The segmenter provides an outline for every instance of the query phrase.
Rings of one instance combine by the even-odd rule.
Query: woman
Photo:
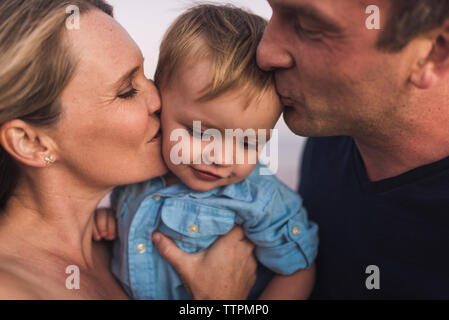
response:
[[[109,270],[109,249],[105,244],[92,242],[93,214],[99,201],[115,186],[142,181],[166,173],[166,168],[160,155],[159,120],[160,99],[156,88],[144,75],[142,54],[135,43],[126,32],[112,17],[112,8],[102,0],[2,0],[0,4],[0,207],[0,298],[37,299],[119,299],[128,298]],[[243,240],[242,230],[236,229],[205,253],[187,256],[160,234],[157,238],[158,249],[177,268],[195,298],[244,298],[254,281],[255,262],[251,255],[252,246]],[[70,4],[80,9],[80,29],[65,28],[66,18],[73,19],[65,11]],[[66,285],[68,266],[76,266],[80,271],[80,289],[71,290]]]

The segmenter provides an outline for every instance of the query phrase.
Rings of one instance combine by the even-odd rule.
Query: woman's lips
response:
[[[222,177],[216,175],[210,172],[199,170],[192,167],[193,172],[197,178],[208,181],[216,181],[220,179],[222,179]]]
[[[149,143],[153,143],[158,142],[161,140],[161,130],[159,130],[156,134],[149,142]]]

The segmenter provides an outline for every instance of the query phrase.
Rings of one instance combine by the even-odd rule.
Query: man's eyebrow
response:
[[[310,19],[318,22],[333,31],[339,32],[343,28],[335,20],[328,16],[323,13],[316,8],[309,5],[292,3],[276,3],[275,6],[279,8],[288,12],[293,12],[300,15],[310,18]]]

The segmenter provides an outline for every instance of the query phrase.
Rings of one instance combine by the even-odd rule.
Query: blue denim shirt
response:
[[[136,299],[190,299],[178,275],[167,261],[161,257],[151,240],[152,233],[158,230],[173,239],[180,248],[189,253],[197,252],[210,246],[218,237],[227,233],[237,224],[243,226],[246,236],[256,245],[255,254],[260,263],[278,274],[287,275],[310,266],[317,255],[318,239],[318,228],[315,223],[308,221],[307,213],[298,194],[287,187],[274,176],[259,175],[259,164],[248,178],[239,183],[218,188],[205,192],[194,191],[182,183],[166,187],[164,178],[160,177],[141,183],[114,188],[111,198],[112,206],[116,209],[118,224],[118,240],[114,243],[112,271],[120,280],[130,296]]]

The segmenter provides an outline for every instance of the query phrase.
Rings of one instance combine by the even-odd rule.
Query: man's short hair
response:
[[[212,79],[209,85],[204,89],[204,93],[199,100],[205,101],[210,100],[229,90],[240,88],[248,90],[248,99],[256,93],[260,93],[274,85],[272,73],[263,71],[257,66],[256,57],[257,48],[265,30],[267,21],[261,17],[230,5],[217,5],[203,4],[191,8],[175,20],[166,33],[160,47],[159,61],[155,75],[155,83],[160,88],[169,85],[176,72],[187,62],[194,62],[204,57],[210,57],[212,65]]]
[[[412,39],[419,35],[439,27],[449,18],[449,0],[391,0],[391,13],[389,17],[383,34],[377,46],[381,49],[393,52],[399,51],[406,47]]]

